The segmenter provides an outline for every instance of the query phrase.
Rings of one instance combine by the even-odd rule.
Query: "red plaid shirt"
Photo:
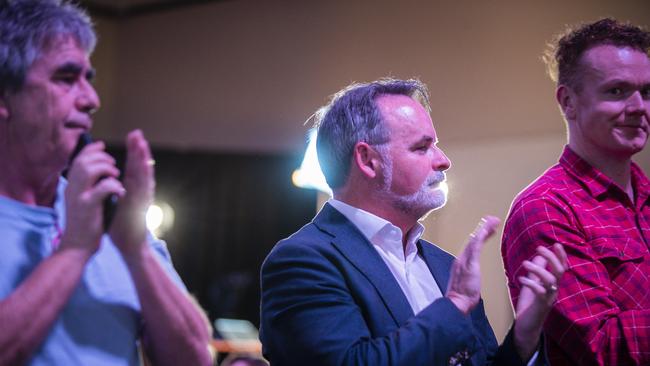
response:
[[[504,230],[502,252],[513,303],[517,301],[520,289],[517,277],[524,275],[522,261],[533,258],[537,245],[551,246],[556,242],[563,244],[569,258],[569,268],[561,282],[557,301],[546,321],[544,329],[550,365],[650,365],[650,254],[648,247],[650,240],[650,182],[636,165],[632,164],[632,184],[635,190],[636,202],[632,203],[626,193],[609,178],[591,166],[566,147],[558,164],[551,168],[522,192],[514,201]]]

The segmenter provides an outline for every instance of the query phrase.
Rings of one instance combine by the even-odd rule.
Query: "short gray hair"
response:
[[[88,54],[92,53],[96,43],[96,37],[91,20],[84,10],[66,1],[56,0],[0,0],[0,93],[15,92],[19,91],[23,86],[27,72],[33,63],[37,59],[47,42],[56,37],[63,36],[72,36]]]
[[[430,111],[428,91],[425,84],[416,79],[402,80],[390,78],[385,78],[373,82],[352,84],[333,95],[329,103],[318,110],[315,115],[315,123],[317,130],[317,154],[322,171],[330,188],[335,189],[344,185],[347,180],[349,173],[353,148],[358,142],[362,141],[372,145],[379,145],[389,142],[390,136],[379,109],[376,104],[376,97],[383,95],[405,95],[413,98],[420,102],[426,110]]]

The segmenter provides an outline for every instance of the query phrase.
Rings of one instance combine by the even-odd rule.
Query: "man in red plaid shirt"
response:
[[[569,269],[564,275],[556,302],[544,325],[547,361],[552,365],[650,365],[650,181],[630,158],[643,149],[648,139],[650,104],[650,33],[639,28],[610,19],[605,19],[577,28],[561,37],[547,59],[553,79],[557,82],[556,97],[567,123],[568,141],[558,164],[552,167],[515,198],[504,231],[502,251],[513,302],[517,300],[522,285],[516,279],[526,272],[527,261],[536,254],[534,249],[541,243],[551,246],[557,242],[563,245],[568,255]]]

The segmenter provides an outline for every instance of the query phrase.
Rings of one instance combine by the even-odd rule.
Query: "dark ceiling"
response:
[[[87,9],[91,14],[101,16],[116,18],[124,18],[154,13],[164,11],[174,10],[183,7],[192,6],[197,4],[221,1],[228,1],[226,0],[80,0],[80,4]]]

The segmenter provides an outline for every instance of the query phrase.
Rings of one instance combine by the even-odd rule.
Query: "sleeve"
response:
[[[147,234],[147,241],[150,247],[153,252],[159,263],[165,271],[174,284],[183,291],[187,292],[187,289],[179,275],[174,268],[172,263],[171,256],[167,248],[166,242],[155,237],[149,232]]]
[[[514,324],[509,330],[501,345],[497,346],[494,334],[485,314],[484,310],[483,301],[481,300],[478,306],[472,312],[473,324],[478,336],[482,343],[482,348],[485,352],[487,358],[487,362],[479,362],[479,360],[473,359],[473,364],[478,365],[482,364],[498,366],[518,366],[531,365],[530,361],[528,364],[522,360],[517,351],[514,341]]]
[[[517,351],[514,341],[514,324],[510,329],[501,345],[500,345],[494,358],[491,364],[495,366],[506,365],[513,366],[517,365],[524,366],[524,365],[529,366],[535,365],[537,358],[538,352],[535,353],[527,363],[522,360]]]
[[[261,313],[261,338],[265,355],[273,365],[446,365],[455,359],[462,361],[469,354],[480,354],[471,359],[481,361],[476,365],[484,365],[487,357],[492,357],[496,349],[496,341],[490,328],[488,337],[477,336],[484,329],[475,329],[472,320],[464,315],[446,298],[439,299],[402,325],[380,337],[373,337],[366,319],[369,315],[358,306],[346,283],[346,279],[336,265],[317,250],[310,246],[284,242],[276,246],[263,265],[261,271],[262,300]],[[489,326],[486,318],[480,326]]]
[[[594,243],[587,242],[581,226],[569,203],[560,197],[548,194],[544,196],[521,198],[514,203],[505,227],[502,243],[502,252],[512,300],[516,305],[520,289],[518,277],[526,274],[521,262],[531,259],[536,253],[535,248],[540,245],[550,247],[556,242],[562,244],[568,256],[569,267],[560,283],[557,301],[546,320],[544,330],[549,342],[551,361],[556,348],[576,365],[620,365],[625,364],[650,365],[650,315],[647,309],[629,310],[620,308],[614,297],[615,286],[603,261],[602,254],[596,253]],[[627,260],[623,254],[622,260]]]

